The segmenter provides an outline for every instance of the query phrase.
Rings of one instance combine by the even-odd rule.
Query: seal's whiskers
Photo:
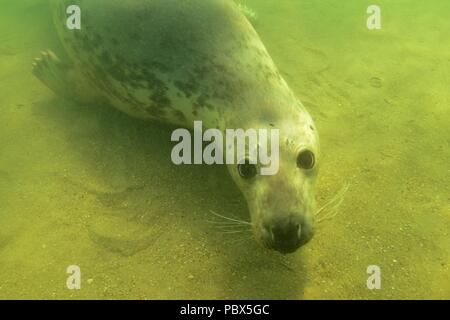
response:
[[[218,217],[226,220],[235,222],[235,223],[247,225],[251,226],[251,223],[247,221],[236,219],[224,216],[217,213],[211,210],[209,211],[214,215]]]
[[[238,233],[247,232],[251,232],[251,228],[246,227],[248,226],[237,225],[235,226],[229,226],[225,227],[217,226],[215,228],[219,234],[220,233],[226,234],[229,233]]]
[[[233,230],[250,230],[250,228],[246,226],[242,225],[236,225],[232,226],[216,226],[214,227],[218,230],[226,231]]]
[[[315,213],[315,217],[318,218],[317,221],[319,223],[333,218],[339,213],[338,209],[342,203],[345,197],[345,195],[349,188],[349,184],[346,184],[336,195],[323,206]],[[322,213],[328,211],[326,210],[330,211],[324,215],[321,214],[324,214]]]
[[[248,225],[246,224],[239,223],[235,222],[219,221],[205,221],[207,222],[214,225],[218,227],[226,227],[233,226],[248,227]]]
[[[232,218],[221,215],[213,211],[211,211],[212,214],[224,220],[222,221],[207,221],[213,225],[217,229],[219,233],[226,234],[240,234],[244,233],[251,232],[251,223],[246,221]]]
[[[249,225],[232,221],[206,221],[211,224],[212,224],[215,229],[219,230],[220,233],[226,233],[230,231],[250,231],[251,229]]]
[[[228,234],[243,233],[251,232],[251,230],[250,229],[246,229],[244,230],[231,230],[219,232],[223,234]]]
[[[245,241],[249,241],[253,240],[253,235],[251,234],[246,234],[239,237],[235,238],[234,237],[230,239],[225,241],[225,243],[229,245],[232,244],[237,244]]]

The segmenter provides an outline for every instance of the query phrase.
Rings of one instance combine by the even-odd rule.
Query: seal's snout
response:
[[[270,248],[285,254],[295,252],[300,247],[308,242],[312,237],[312,229],[295,216],[289,216],[282,218],[278,218],[264,224],[262,235],[264,243]]]

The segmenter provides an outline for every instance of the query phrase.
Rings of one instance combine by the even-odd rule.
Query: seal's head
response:
[[[237,165],[229,166],[229,171],[246,198],[250,212],[252,229],[257,240],[266,247],[284,253],[292,253],[311,239],[313,235],[315,206],[314,184],[318,169],[319,151],[318,135],[310,116],[301,106],[300,113],[296,112],[299,116],[293,116],[277,123],[269,125],[273,128],[279,128],[279,163],[278,171],[271,175],[262,175],[260,170],[264,167],[260,164],[251,164],[249,159],[245,159]]]

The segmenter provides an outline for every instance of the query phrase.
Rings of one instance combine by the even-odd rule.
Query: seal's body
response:
[[[69,0],[50,0],[58,32],[71,63],[61,62],[52,52],[44,53],[34,66],[34,74],[57,93],[81,102],[105,102],[135,117],[156,120],[191,128],[195,120],[201,120],[206,128],[280,129],[280,170],[276,176],[245,179],[237,166],[229,166],[230,173],[248,200],[253,229],[258,239],[267,246],[283,252],[291,252],[311,238],[314,207],[313,186],[319,149],[317,135],[311,118],[281,76],[253,27],[231,0]],[[66,26],[66,8],[77,4],[81,9],[81,30],[69,30]]]

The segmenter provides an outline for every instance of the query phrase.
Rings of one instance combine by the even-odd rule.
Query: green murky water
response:
[[[375,299],[450,298],[449,264],[450,238],[450,125],[450,2],[446,0],[422,1],[417,0],[375,1],[382,10],[382,29],[370,31],[366,28],[367,9],[374,1],[248,0],[244,3],[257,14],[254,25],[286,80],[314,118],[320,134],[323,158],[317,188],[318,205],[330,200],[346,182],[350,187],[337,217],[320,225],[314,239],[297,253],[285,256],[263,249],[251,239],[217,232],[207,221],[211,219],[210,209],[247,219],[246,203],[223,167],[189,166],[175,167],[170,160],[170,135],[173,128],[133,119],[114,110],[93,105],[78,106],[55,95],[31,75],[31,63],[41,50],[48,48],[58,50],[59,45],[45,1],[0,0],[0,298],[93,299],[128,298],[136,299],[191,298],[335,299]],[[381,290],[368,290],[366,269],[370,264],[381,267],[382,286]],[[69,290],[66,286],[68,265],[78,265],[81,269],[81,290]]]

